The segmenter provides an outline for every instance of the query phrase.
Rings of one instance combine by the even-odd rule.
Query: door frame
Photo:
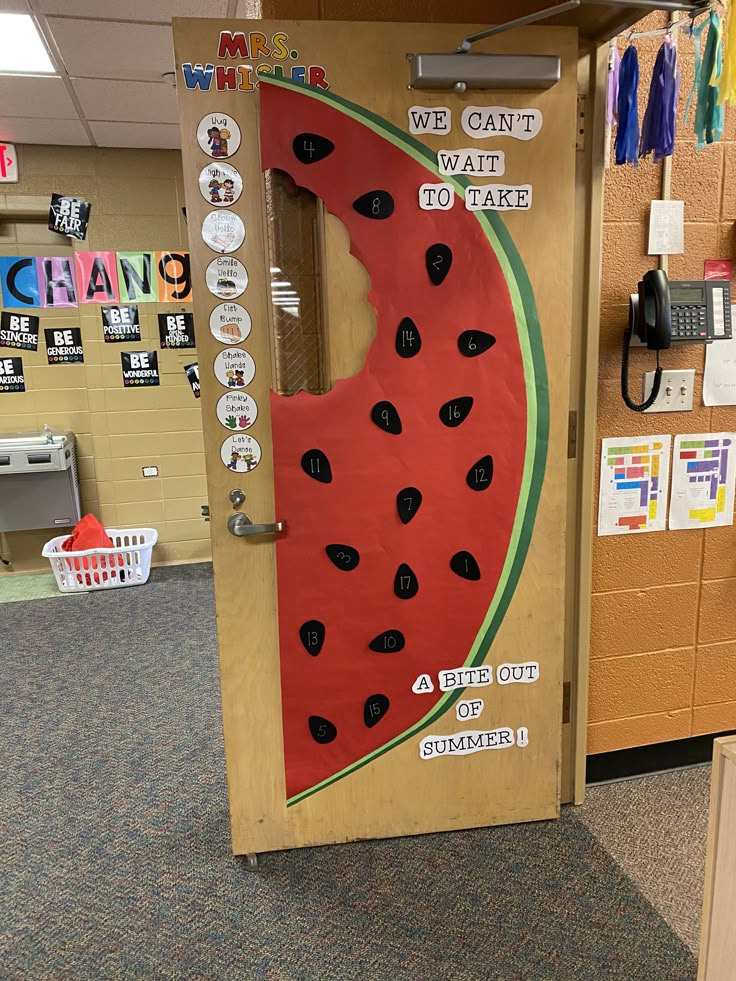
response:
[[[573,316],[570,384],[570,412],[576,414],[575,455],[569,460],[568,487],[568,542],[566,572],[566,631],[564,677],[567,710],[563,718],[561,802],[581,804],[585,797],[592,576],[592,549],[594,530],[594,483],[597,453],[596,428],[597,413],[603,209],[605,120],[609,44],[599,45],[581,38],[578,63],[579,137],[575,181]]]

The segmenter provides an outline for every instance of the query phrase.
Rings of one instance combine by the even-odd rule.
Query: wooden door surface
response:
[[[224,729],[234,852],[239,853],[549,818],[558,816],[564,611],[565,487],[571,307],[577,38],[572,29],[527,29],[484,41],[478,51],[561,55],[562,80],[546,92],[409,91],[406,52],[452,51],[471,26],[178,19],[174,29],[213,547]],[[285,522],[284,531],[238,537],[228,530],[234,488],[246,492],[239,510],[255,525]]]

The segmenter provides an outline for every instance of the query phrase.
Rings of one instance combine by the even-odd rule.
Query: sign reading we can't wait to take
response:
[[[191,301],[191,281],[189,252],[123,252],[105,251],[101,252],[79,252],[63,257],[0,257],[0,284],[2,288],[3,306],[7,308],[61,308],[76,307],[80,304],[102,304]]]

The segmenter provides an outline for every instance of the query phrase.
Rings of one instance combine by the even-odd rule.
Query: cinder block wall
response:
[[[736,728],[736,527],[698,531],[672,531],[629,537],[594,538],[590,697],[589,753],[596,753]],[[697,370],[693,412],[644,416],[627,410],[620,397],[621,337],[627,321],[628,297],[645,271],[658,265],[647,253],[649,202],[661,196],[661,166],[642,161],[637,168],[612,166],[606,174],[599,383],[598,437],[736,430],[736,407],[710,408],[701,405],[704,347],[685,345],[662,353],[663,367],[688,367]],[[670,278],[702,278],[704,259],[734,257],[734,221],[736,217],[736,111],[727,109],[724,141],[697,152],[691,124],[683,128],[682,115],[693,77],[693,47],[683,36],[678,47],[682,76],[677,142],[673,162],[671,198],[685,200],[685,255],[669,257]],[[643,113],[654,60],[662,38],[638,40],[641,71],[640,108]],[[631,352],[631,391],[636,391],[643,372],[656,366],[653,353]],[[640,23],[642,31],[665,24],[667,15],[657,14]]]
[[[200,409],[183,371],[183,365],[197,360],[197,350],[159,350],[157,314],[192,308],[158,303],[140,305],[142,342],[130,345],[103,343],[100,306],[91,304],[60,311],[31,311],[41,317],[38,353],[1,348],[0,354],[23,356],[27,392],[0,395],[0,432],[38,431],[47,423],[56,429],[71,429],[77,434],[83,511],[95,513],[106,527],[155,527],[160,534],[153,561],[161,563],[210,559],[209,527],[200,516],[200,506],[207,499]],[[83,250],[159,250],[188,248],[180,154],[176,151],[81,148],[53,146],[19,146],[20,183],[2,186],[0,205],[4,213],[47,208],[52,191],[82,196],[93,203],[87,240],[78,247]],[[0,255],[70,255],[68,239],[48,231],[42,222],[13,221],[12,216],[0,222]],[[11,568],[0,565],[0,574],[50,568],[40,554],[43,543],[54,535],[53,530],[3,535],[1,554],[12,559]],[[120,350],[157,349],[161,387],[126,389],[122,384]],[[84,365],[47,365],[43,328],[81,326],[85,361]],[[142,478],[142,466],[158,466],[159,478]]]

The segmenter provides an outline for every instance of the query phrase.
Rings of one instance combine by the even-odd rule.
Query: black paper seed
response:
[[[294,138],[292,145],[293,153],[301,163],[308,164],[315,163],[323,159],[333,152],[334,148],[334,143],[325,137],[315,134],[309,133],[301,133]]]
[[[481,491],[487,489],[491,484],[493,476],[493,459],[491,455],[486,455],[477,461],[469,470],[466,476],[466,481],[469,487],[476,491]]]
[[[416,487],[406,487],[399,491],[397,495],[397,509],[399,518],[403,524],[408,524],[418,511],[422,501],[422,494]]]
[[[481,578],[481,573],[477,562],[472,554],[466,551],[461,551],[454,554],[450,561],[450,566],[453,572],[460,577],[469,580],[476,581]]]
[[[369,647],[372,651],[379,653],[389,653],[401,651],[405,645],[405,637],[401,631],[394,629],[390,629],[383,632],[377,636],[370,642]]]
[[[330,544],[325,547],[326,554],[336,567],[344,571],[351,571],[358,566],[360,559],[358,551],[354,548],[348,545],[342,544]]]
[[[390,706],[390,702],[387,696],[383,694],[375,694],[368,697],[365,703],[364,710],[364,717],[365,725],[370,728],[377,724],[386,714]]]
[[[362,195],[353,202],[353,208],[360,214],[368,218],[373,219],[380,220],[388,218],[393,214],[394,208],[394,200],[391,194],[384,190],[373,190]]]
[[[389,433],[397,435],[402,432],[402,425],[400,417],[395,407],[389,401],[383,401],[376,403],[371,411],[371,418],[376,425],[383,430]]]
[[[467,417],[473,405],[473,398],[469,396],[459,397],[443,404],[439,411],[439,417],[441,422],[447,427],[454,428],[460,425]]]
[[[397,330],[395,347],[397,354],[401,357],[406,359],[411,358],[418,354],[421,348],[421,337],[415,323],[407,317],[402,319]]]
[[[308,653],[313,656],[317,656],[321,651],[325,638],[326,630],[324,624],[317,620],[311,620],[304,623],[299,629],[300,640]]]
[[[417,594],[419,587],[418,579],[412,569],[407,564],[403,563],[398,568],[395,576],[394,585],[394,591],[396,596],[401,599],[408,599],[412,598]]]
[[[301,467],[306,474],[316,480],[323,483],[330,483],[332,480],[332,473],[330,464],[328,459],[324,452],[318,449],[311,449],[304,453],[301,459]]]
[[[309,716],[308,724],[310,732],[316,743],[325,744],[332,742],[337,737],[337,730],[334,724],[325,718],[317,715]]]
[[[496,343],[496,338],[491,334],[481,331],[463,331],[458,338],[458,347],[462,355],[466,357],[476,357],[488,350]]]
[[[446,277],[450,269],[452,262],[452,251],[446,244],[438,243],[431,246],[426,253],[426,266],[429,277],[433,285],[440,285]]]

